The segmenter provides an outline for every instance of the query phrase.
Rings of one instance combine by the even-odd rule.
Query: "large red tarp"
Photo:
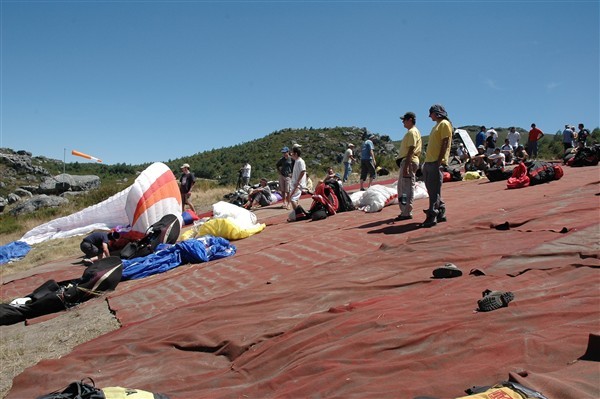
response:
[[[321,221],[286,222],[286,211],[270,214],[264,232],[234,243],[238,248],[236,256],[202,264],[182,266],[166,273],[139,280],[122,282],[107,300],[123,327],[75,348],[71,353],[59,359],[42,361],[16,377],[7,398],[28,398],[47,393],[89,375],[100,386],[124,386],[168,394],[173,398],[412,398],[420,395],[449,398],[465,395],[464,390],[473,386],[490,385],[510,378],[543,393],[550,399],[600,398],[600,362],[578,359],[587,351],[588,339],[600,334],[599,213],[599,167],[567,168],[561,180],[518,190],[506,190],[506,182],[468,181],[443,184],[448,220],[430,229],[419,228],[427,200],[417,200],[414,220],[394,222],[399,209],[392,205],[377,213],[352,212],[340,213]],[[72,265],[42,269],[5,280],[3,297],[27,293],[49,278],[75,278]],[[489,312],[476,312],[477,301],[486,289],[514,292],[515,298],[507,307]],[[432,270],[449,261],[463,270],[463,276],[450,279],[432,279]],[[485,275],[468,274],[474,268]]]

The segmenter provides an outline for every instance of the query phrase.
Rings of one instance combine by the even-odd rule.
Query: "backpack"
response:
[[[513,172],[512,170],[508,170],[500,168],[488,168],[485,172],[485,174],[489,181],[500,181],[507,180],[512,176]]]
[[[522,162],[513,169],[513,172],[510,178],[508,178],[507,185],[507,189],[513,189],[526,187],[530,185],[530,179],[527,172],[527,166]]]
[[[596,145],[593,147],[584,147],[578,150],[569,162],[568,165],[573,167],[594,166],[599,163],[600,155],[600,146]]]
[[[121,259],[129,259],[146,256],[154,252],[156,248],[159,244],[174,244],[176,243],[180,233],[181,227],[179,220],[176,215],[171,214],[167,214],[160,219],[160,220],[149,226],[144,237],[137,241],[133,241],[129,243],[121,250],[120,255]]]
[[[342,212],[351,211],[355,210],[355,208],[350,197],[347,192],[343,188],[339,181],[328,181],[326,184],[332,189],[334,193],[337,198],[338,204],[337,213]]]
[[[107,399],[101,389],[95,387],[94,381],[88,377],[91,382],[91,385],[83,382],[84,380],[77,382],[73,382],[67,386],[63,391],[56,391],[49,394],[37,397],[36,399]]]
[[[320,209],[321,204],[326,211],[328,216],[335,214],[339,206],[337,198],[333,190],[330,186],[326,184],[321,182],[316,186],[315,192],[312,196],[313,202],[309,210],[309,214]]]
[[[534,160],[536,161],[529,161],[524,164],[527,166],[527,173],[530,179],[530,185],[533,185],[545,183],[551,181],[555,179],[554,164],[547,162]]]

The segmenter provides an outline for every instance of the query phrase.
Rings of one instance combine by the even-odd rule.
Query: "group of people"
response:
[[[590,134],[589,130],[585,128],[583,122],[578,124],[579,131],[577,131],[573,125],[565,125],[565,128],[562,133],[563,139],[562,137],[563,147],[565,152],[570,149],[575,147],[579,148],[585,146],[587,138]]]

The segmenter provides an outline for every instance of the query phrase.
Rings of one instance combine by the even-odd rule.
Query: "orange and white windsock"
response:
[[[89,155],[75,150],[72,150],[72,155],[73,155],[81,157],[88,159],[97,161],[98,162],[102,162],[102,160],[100,159]]]

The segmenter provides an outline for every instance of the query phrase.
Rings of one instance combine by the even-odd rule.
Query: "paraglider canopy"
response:
[[[149,226],[161,219],[164,215],[171,214],[177,215],[181,220],[181,198],[177,181],[173,173],[165,164],[158,162],[152,164],[142,172],[131,186],[100,203],[84,209],[71,215],[56,219],[36,227],[25,234],[20,241],[24,241],[30,245],[51,239],[68,237],[87,233],[94,230],[109,230],[119,226],[131,228],[131,234],[141,236],[145,233]]]

